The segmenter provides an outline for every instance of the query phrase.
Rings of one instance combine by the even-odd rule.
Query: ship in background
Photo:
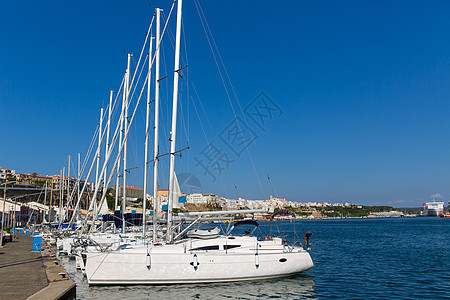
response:
[[[423,214],[424,216],[433,217],[439,217],[444,215],[444,205],[445,205],[443,201],[437,202],[433,199],[433,202],[428,202],[423,204],[423,208],[424,208]]]
[[[450,218],[450,201],[448,201],[447,211],[445,213],[445,210],[443,215],[441,215],[441,217],[446,218]]]

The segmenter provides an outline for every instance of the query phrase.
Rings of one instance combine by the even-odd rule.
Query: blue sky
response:
[[[288,1],[276,4],[272,1],[199,1],[239,101],[234,96],[228,81],[227,86],[234,108],[244,127],[252,131],[255,142],[242,152],[224,138],[235,119],[193,0],[185,0],[183,20],[186,41],[182,47],[183,60],[189,64],[187,75],[183,78],[179,128],[179,149],[185,146],[188,135],[191,148],[177,159],[177,171],[183,188],[200,187],[202,191],[234,198],[262,199],[272,194],[295,201],[321,201],[400,206],[419,206],[434,194],[440,194],[446,202],[450,197],[449,120],[450,104],[450,25],[448,1]],[[98,121],[100,105],[106,107],[110,89],[118,90],[125,68],[127,51],[134,53],[135,64],[155,6],[161,6],[166,18],[172,1],[140,1],[3,1],[0,5],[0,109],[3,128],[0,132],[0,166],[31,173],[58,174],[67,161],[67,155],[85,155]],[[173,50],[168,34],[162,46],[164,60],[161,73],[169,76],[161,86],[162,115],[161,150],[167,149],[173,57]],[[144,106],[140,105],[130,139],[129,167],[138,167],[130,172],[130,184],[142,186]],[[266,118],[263,126],[239,109],[239,104],[250,111],[259,103],[261,92],[269,98],[268,103],[277,108],[273,116]],[[221,176],[210,168],[214,178],[198,165],[198,161],[207,162],[203,151],[211,141],[219,151],[223,170]],[[167,184],[167,161],[162,161],[161,187]],[[184,181],[187,173],[192,174],[190,187]],[[174,34],[174,18],[169,26]]]

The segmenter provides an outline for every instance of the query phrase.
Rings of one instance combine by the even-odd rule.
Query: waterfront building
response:
[[[203,204],[220,203],[219,199],[215,194],[209,193],[195,193],[187,195],[186,196],[186,201],[187,203],[198,204]]]
[[[187,195],[187,203],[198,204],[206,204],[208,203],[207,198],[202,195],[204,194],[199,193],[195,193],[193,194]]]
[[[0,181],[5,181],[9,178],[14,177],[15,173],[15,170],[7,169],[9,168],[4,168],[0,167]]]
[[[143,199],[143,189],[139,187],[133,186],[126,186],[126,192],[127,200],[132,200]],[[123,185],[119,185],[119,198],[122,197],[123,197]],[[114,185],[113,189],[113,193],[115,196],[116,185]]]
[[[399,211],[392,211],[388,212],[374,212],[369,215],[372,217],[402,217],[403,215],[403,213]]]
[[[168,189],[159,189],[157,194],[158,196],[158,212],[165,211],[167,211],[168,207]],[[177,195],[174,199],[173,206],[173,208],[177,209],[184,208],[184,203],[186,202],[183,197],[186,199],[189,197],[184,193],[179,192]],[[151,196],[147,199],[151,199],[151,200],[153,204],[153,197]]]
[[[22,184],[32,185],[37,186],[45,186],[46,181],[47,182],[49,187],[50,187],[53,180],[53,176],[41,175],[40,175],[36,173],[16,173],[14,177],[16,182]]]
[[[5,202],[4,198],[0,199],[0,217],[3,218],[4,216],[4,225],[7,226],[12,227],[12,225],[14,218],[14,211],[16,215],[16,221],[18,218],[18,216],[20,212],[20,207],[21,203],[18,202],[14,203],[14,201],[8,199],[7,198]],[[4,212],[3,208],[5,208]]]

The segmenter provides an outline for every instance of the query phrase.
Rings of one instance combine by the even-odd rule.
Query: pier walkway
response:
[[[75,284],[69,277],[67,273],[62,267],[51,251],[45,249],[42,251],[32,252],[33,237],[21,234],[17,234],[17,238],[11,242],[5,244],[3,248],[0,248],[0,300],[13,299],[71,299],[75,298]]]
[[[3,248],[0,248],[0,299],[25,299],[48,285],[46,273],[43,267],[41,252],[32,252],[32,236],[28,236],[21,234],[17,234],[18,239],[16,239],[11,242],[5,244]]]

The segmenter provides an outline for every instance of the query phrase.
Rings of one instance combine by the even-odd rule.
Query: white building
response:
[[[187,203],[198,204],[207,204],[208,202],[208,198],[204,195],[200,193],[196,193],[188,195],[187,195],[186,199]]]
[[[216,195],[209,193],[204,194],[200,193],[194,193],[186,196],[186,201],[187,203],[198,204],[209,204],[215,202],[219,202],[220,204],[220,200]]]
[[[9,177],[7,176],[14,176],[15,174],[15,170],[8,169],[6,168],[1,168],[0,166],[0,180],[5,180]]]
[[[20,212],[20,208],[21,204],[20,202],[16,202],[16,204],[14,204],[14,201],[6,199],[5,204],[3,202],[5,201],[2,199],[0,199],[0,212],[3,212],[3,207],[5,207],[5,213],[9,213],[15,210],[16,212]]]

